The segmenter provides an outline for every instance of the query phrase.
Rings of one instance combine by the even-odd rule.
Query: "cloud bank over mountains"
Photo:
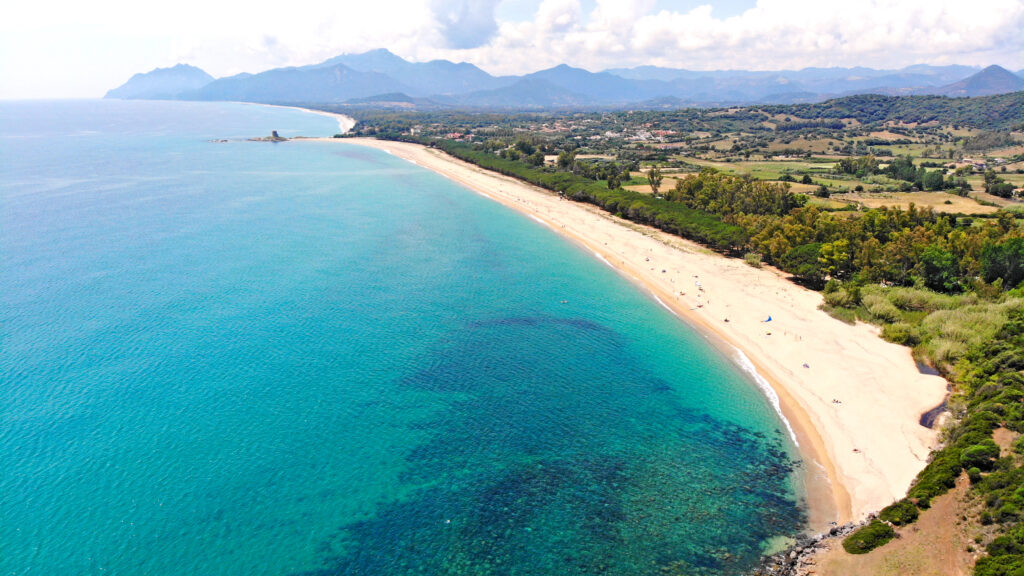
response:
[[[303,26],[288,26],[275,36],[276,45],[248,44],[254,57],[244,71],[257,71],[272,66],[304,63],[342,52],[356,52],[383,45],[407,59],[422,61],[439,58],[473,63],[494,74],[521,74],[564,63],[593,70],[648,64],[687,69],[797,69],[809,66],[865,66],[890,68],[914,64],[1001,64],[1014,70],[1024,66],[1024,3],[1019,0],[861,0],[857,2],[810,0],[761,0],[738,15],[720,16],[711,3],[683,11],[660,8],[654,0],[538,0],[529,19],[502,22],[496,15],[499,0],[432,0],[424,6],[385,0],[366,5],[346,6],[345,13],[328,14],[311,36]],[[197,61],[204,57],[201,44],[195,51],[178,55],[177,60]]]
[[[1001,63],[1016,70],[1024,64],[1024,3],[1017,0],[982,0],[975,2],[932,0],[834,2],[817,0],[763,0],[737,16],[720,17],[709,3],[685,12],[656,9],[652,1],[635,0],[630,2],[599,1],[588,13],[577,0],[546,0],[540,3],[532,21],[499,23],[498,30],[487,43],[459,54],[426,50],[424,56],[468,60],[494,73],[522,73],[562,62],[594,70],[617,66],[655,65],[691,69],[797,69],[809,66],[854,66],[895,67],[919,63],[940,64],[978,64]],[[419,54],[397,52],[417,59]]]
[[[38,58],[36,69],[56,64],[61,54],[83,60],[96,53],[115,60],[98,72],[110,75],[95,81],[105,87],[137,70],[189,62],[219,76],[307,64],[342,53],[356,53],[382,46],[411,61],[439,59],[470,62],[495,75],[528,73],[563,63],[592,70],[649,65],[696,70],[729,69],[760,70],[798,69],[810,66],[863,66],[892,69],[918,63],[983,65],[998,64],[1015,71],[1024,67],[1024,3],[1019,0],[895,0],[724,0],[700,4],[698,0],[376,0],[369,2],[326,2],[322,0],[294,0],[286,4],[269,0],[215,2],[190,0],[154,5],[125,0],[100,0],[84,4],[61,0],[16,4],[0,27],[0,65],[13,76],[32,67],[17,64],[15,56]]]

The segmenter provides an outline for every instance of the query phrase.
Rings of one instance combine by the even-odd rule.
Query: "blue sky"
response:
[[[321,61],[332,56],[384,47],[410,60],[446,59],[471,62],[494,74],[526,73],[563,63],[594,70],[647,64],[696,70],[719,69],[777,70],[821,66],[896,68],[917,63],[986,65],[998,64],[1015,71],[1024,67],[1024,0],[724,0],[705,2],[697,0],[375,0],[371,2],[346,0],[193,0],[153,3],[136,0],[35,0],[8,3],[0,20],[0,99],[98,97],[135,73],[182,62],[198,66],[217,77]]]

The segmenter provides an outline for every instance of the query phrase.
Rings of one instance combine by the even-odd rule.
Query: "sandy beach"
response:
[[[479,168],[421,145],[365,139],[325,139],[344,145],[360,145],[381,149],[447,177],[479,193],[529,215],[574,240],[646,289],[672,312],[710,336],[721,348],[763,384],[769,399],[777,402],[804,455],[812,529],[824,529],[830,521],[857,520],[903,496],[937,441],[937,432],[919,425],[920,415],[943,402],[947,385],[944,378],[920,374],[907,348],[882,341],[876,328],[865,324],[846,325],[818,309],[822,296],[788,281],[782,273],[770,268],[755,269],[741,261],[720,256],[696,244],[615,217],[589,205],[561,199],[553,193]]]
[[[338,123],[338,134],[344,134],[351,130],[356,125],[356,120],[343,114],[329,112],[322,110],[292,106],[269,104],[256,104],[249,102],[235,102],[241,104],[298,110],[304,112],[329,117],[335,119]]]

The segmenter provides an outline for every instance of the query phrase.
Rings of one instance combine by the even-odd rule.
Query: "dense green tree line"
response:
[[[908,211],[884,208],[868,210],[852,218],[821,211],[814,207],[795,209],[785,216],[741,214],[725,219],[751,231],[750,249],[761,253],[766,261],[777,264],[812,284],[821,285],[828,277],[860,283],[879,283],[910,285],[920,282],[931,289],[944,292],[958,292],[980,276],[988,278],[998,276],[996,259],[984,255],[1021,234],[1008,214],[998,221],[978,223],[948,215],[938,215],[929,209],[919,210],[912,205]],[[817,256],[798,270],[789,267],[786,260],[793,257],[792,251],[805,246],[816,246]],[[1011,288],[1020,281],[1015,278],[1004,278],[1004,288]]]
[[[727,175],[706,167],[698,175],[689,175],[677,181],[675,188],[664,196],[668,199],[681,202],[693,208],[721,215],[740,214],[771,214],[779,216],[787,214],[793,209],[804,206],[807,201],[806,196],[790,193],[789,185]]]
[[[915,165],[912,158],[908,156],[900,156],[895,158],[885,167],[877,171],[885,174],[894,179],[907,182],[919,190],[937,191],[949,188],[960,188],[971,189],[964,178],[957,180],[952,177],[947,180],[944,175],[944,170],[940,168],[929,171],[922,165]]]
[[[1023,234],[1009,214],[1002,214],[998,220],[979,222],[934,213],[931,209],[872,209],[849,218],[805,205],[806,197],[789,192],[788,185],[737,177],[707,169],[680,179],[664,198],[608,186],[571,171],[577,164],[571,152],[560,154],[556,168],[538,166],[529,161],[529,148],[520,151],[519,160],[503,157],[481,145],[435,139],[428,143],[464,160],[598,206],[629,219],[707,244],[715,249],[735,252],[748,251],[760,254],[763,260],[788,272],[812,286],[822,287],[829,278],[859,285],[877,283],[908,286],[918,284],[940,292],[959,293],[979,281],[1000,282],[1002,289],[1011,289],[1021,282],[1020,265],[1015,264]]]
[[[845,124],[838,120],[802,120],[800,121],[793,121],[783,122],[776,125],[776,131],[794,131],[812,129],[841,130],[845,128]]]
[[[836,171],[843,174],[849,174],[861,178],[875,174],[879,172],[879,164],[876,158],[872,154],[867,156],[855,157],[841,159],[835,166]]]
[[[738,226],[726,223],[716,215],[690,208],[679,203],[620,188],[611,189],[589,178],[567,171],[548,169],[505,158],[466,143],[438,140],[429,143],[456,157],[486,168],[562,194],[569,198],[594,204],[608,211],[639,223],[650,225],[670,233],[704,243],[715,249],[725,251],[736,251],[744,246],[747,239],[745,231]]]
[[[799,277],[808,283],[820,287],[830,278],[859,283],[883,283],[901,285],[920,283],[938,292],[960,292],[979,276],[990,282],[1001,277],[1004,288],[1012,288],[1020,282],[1018,268],[1011,265],[1019,254],[1015,246],[1022,234],[1008,214],[995,222],[978,223],[911,207],[907,210],[882,208],[869,210],[852,218],[804,206],[807,198],[789,192],[788,186],[725,175],[711,169],[679,180],[675,189],[666,194],[666,199],[683,203],[692,208],[722,216],[725,222],[742,226],[750,237],[746,249],[761,254],[763,260]]]
[[[910,156],[900,156],[895,158],[883,167],[873,155],[862,156],[841,159],[834,167],[834,171],[841,174],[847,174],[862,178],[876,174],[884,174],[893,179],[906,182],[905,189],[915,187],[919,190],[934,191],[949,189],[956,189],[965,192],[970,190],[970,186],[965,179],[956,173],[946,178],[944,169],[927,170],[924,164],[916,165]],[[1009,189],[1012,193],[1012,184]]]
[[[862,124],[878,124],[886,122],[922,123],[935,122],[944,125],[964,125],[993,130],[1015,130],[1024,125],[1024,91],[998,95],[970,98],[952,98],[941,96],[904,96],[858,95],[835,99],[821,103],[763,107],[757,107],[770,114],[786,114],[805,119],[855,119]]]

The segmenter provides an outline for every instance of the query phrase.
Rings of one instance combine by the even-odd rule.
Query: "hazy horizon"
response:
[[[284,11],[269,2],[213,4],[187,0],[174,6],[145,6],[120,0],[100,0],[99,4],[79,5],[60,0],[17,5],[0,26],[0,66],[5,80],[0,89],[1,99],[100,97],[135,74],[186,62],[216,77],[317,63],[334,56],[384,48],[410,61],[446,60],[471,62],[492,75],[524,74],[563,64],[592,71],[648,65],[695,70],[798,70],[810,67],[858,67],[896,70],[913,64],[985,66],[996,64],[1016,73],[1024,67],[1024,4],[1018,0],[981,0],[969,4],[949,0],[873,1],[847,3],[800,0],[730,0],[710,2],[674,0],[425,0],[417,2],[382,0],[371,5],[347,6],[303,0]]]

